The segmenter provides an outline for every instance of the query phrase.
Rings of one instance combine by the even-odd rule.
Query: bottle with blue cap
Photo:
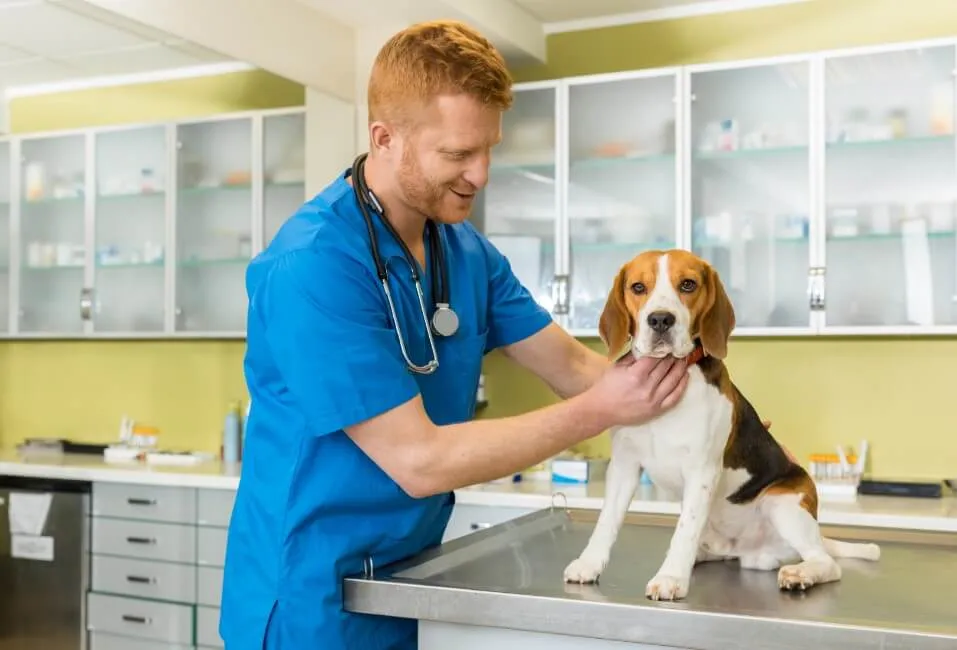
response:
[[[241,456],[241,419],[239,402],[232,402],[226,414],[223,431],[223,462],[228,463],[239,463]]]

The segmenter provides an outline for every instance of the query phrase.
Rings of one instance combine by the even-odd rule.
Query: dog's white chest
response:
[[[640,427],[622,429],[615,433],[623,439],[615,444],[616,448],[630,448],[641,460],[641,464],[655,485],[669,492],[679,493],[683,490],[686,477],[703,463],[714,462],[716,447],[723,449],[728,438],[734,409],[727,397],[705,379],[699,367],[689,368],[689,384],[681,402],[657,419]]]

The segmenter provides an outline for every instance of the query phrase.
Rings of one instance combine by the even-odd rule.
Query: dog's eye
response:
[[[689,293],[693,291],[697,288],[697,283],[693,280],[689,279],[685,279],[680,283],[679,287],[682,292]]]
[[[633,293],[638,294],[642,294],[647,290],[644,284],[640,282],[636,282],[631,285],[631,289]]]

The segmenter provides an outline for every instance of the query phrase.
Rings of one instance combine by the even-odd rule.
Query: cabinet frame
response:
[[[9,229],[9,310],[7,331],[0,333],[0,340],[88,340],[245,339],[246,331],[179,331],[175,329],[177,302],[176,274],[180,255],[176,240],[178,193],[178,136],[180,126],[248,120],[250,131],[250,204],[251,259],[263,249],[265,222],[265,172],[264,168],[265,124],[270,118],[297,115],[302,117],[305,129],[305,105],[274,109],[241,111],[171,120],[127,123],[107,126],[17,134],[0,138],[0,142],[9,143],[10,184]],[[85,255],[83,269],[83,291],[77,298],[77,309],[84,311],[83,300],[88,297],[95,306],[97,292],[96,241],[98,187],[97,140],[101,134],[138,131],[149,128],[164,128],[164,162],[163,217],[164,221],[163,300],[164,314],[162,331],[96,331],[93,312],[84,318],[81,332],[24,332],[20,327],[23,245],[23,143],[75,136],[84,137],[83,197],[78,199],[83,205]],[[303,182],[303,201],[308,199]]]
[[[558,128],[556,156],[560,206],[556,211],[560,223],[555,225],[556,240],[555,283],[561,290],[552,294],[564,299],[552,313],[556,320],[575,337],[598,337],[597,325],[593,328],[568,328],[564,316],[568,309],[569,283],[575,282],[570,238],[569,199],[569,89],[580,85],[650,78],[675,75],[676,127],[675,177],[676,181],[675,244],[677,248],[692,250],[692,166],[691,109],[694,98],[691,78],[698,73],[721,70],[738,70],[798,62],[808,66],[808,179],[808,262],[807,295],[809,307],[809,323],[804,326],[737,327],[732,334],[732,338],[763,338],[893,336],[947,337],[957,334],[957,325],[910,326],[904,325],[883,326],[875,325],[836,326],[827,324],[827,207],[826,159],[827,149],[825,67],[828,61],[838,58],[943,47],[953,49],[955,54],[953,100],[954,127],[949,135],[957,145],[957,38],[949,37],[835,49],[699,64],[576,76],[541,82],[516,84],[515,91],[520,95],[523,91],[557,86],[556,124]],[[957,149],[955,145],[955,168],[957,168]]]

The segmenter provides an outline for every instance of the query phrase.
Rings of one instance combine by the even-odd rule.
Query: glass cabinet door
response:
[[[555,236],[558,225],[558,199],[556,141],[556,90],[554,85],[524,87],[517,90],[513,107],[503,116],[503,140],[493,153],[488,183],[477,198],[477,205],[472,221],[507,258],[516,276],[540,304],[549,309],[553,308],[552,289],[556,259]]]
[[[252,121],[248,118],[233,118],[179,125],[177,143],[177,207],[175,223],[176,237],[175,330],[179,332],[207,332],[237,333],[245,331],[246,318],[245,271],[252,252]]]
[[[95,146],[96,172],[94,296],[93,329],[99,332],[163,332],[165,324],[165,275],[166,221],[167,129],[163,125],[139,128],[104,131],[96,134]]]
[[[957,177],[954,131],[954,46],[894,50],[829,58],[825,63],[826,138],[825,212],[826,224],[826,326],[845,328],[910,328],[957,324],[957,242],[954,212]]]
[[[569,326],[573,331],[597,331],[600,316],[621,265],[646,249],[674,247],[678,223],[676,208],[676,75],[668,74],[576,83],[569,87],[568,182],[566,206],[570,249]]]
[[[690,201],[692,250],[715,267],[735,308],[737,331],[759,328],[811,328],[811,316],[807,290],[811,257],[810,112],[810,64],[806,60],[773,64],[693,71],[690,76],[691,108],[691,192]]]
[[[85,135],[66,135],[24,139],[21,143],[21,190],[20,231],[21,253],[19,300],[19,332],[29,334],[77,334],[83,331],[85,322],[81,309],[87,253],[85,196],[86,192]]]
[[[268,246],[281,225],[300,208],[305,198],[305,119],[302,113],[268,115],[264,118],[263,137],[263,164],[264,182],[263,205],[263,247]]]
[[[10,272],[11,216],[11,147],[8,141],[0,140],[0,333],[5,333],[9,331],[10,299],[11,301],[10,288],[11,276]]]

